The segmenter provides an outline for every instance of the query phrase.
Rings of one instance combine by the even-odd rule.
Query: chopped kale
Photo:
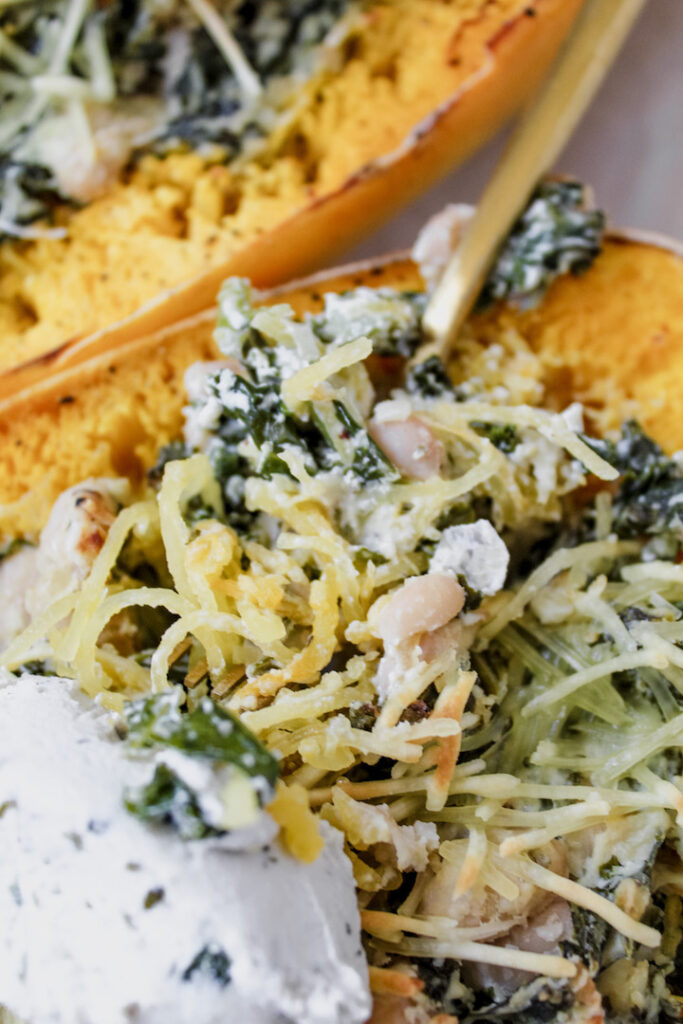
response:
[[[193,710],[185,711],[181,706],[185,694],[178,688],[139,700],[127,705],[124,713],[131,747],[156,749],[153,774],[149,782],[137,788],[128,787],[124,793],[124,806],[143,821],[173,825],[183,839],[197,839],[223,834],[223,814],[215,811],[226,799],[226,784],[246,780],[255,797],[254,808],[271,798],[278,773],[277,761],[238,720],[207,697],[202,698]],[[164,760],[163,749],[180,750],[185,757],[202,759],[209,770],[205,781],[195,782],[193,773],[186,778],[182,762]],[[225,778],[226,765],[230,774]]]
[[[203,698],[195,709],[186,712],[181,708],[182,692],[175,688],[164,693],[143,698],[127,704],[124,712],[130,745],[137,747],[171,747],[182,751],[187,755],[199,757],[212,761],[235,765],[252,778],[264,778],[270,787],[274,786],[278,773],[277,761],[236,717],[207,697]]]
[[[617,442],[584,437],[587,444],[622,474],[613,504],[613,528],[620,537],[631,537],[647,534],[658,535],[680,529],[683,525],[683,467],[674,459],[668,457],[656,443],[646,435],[638,423],[632,420],[623,424],[621,437]]]
[[[192,981],[198,974],[214,982],[221,987],[227,987],[231,980],[230,970],[231,960],[224,950],[215,943],[209,943],[198,953],[184,972],[182,976],[183,981]]]
[[[518,1024],[552,1024],[569,1020],[567,1011],[571,1011],[576,997],[569,984],[563,979],[558,980],[540,977],[520,986],[512,994],[504,987],[505,995],[499,994],[492,988],[483,989],[477,985],[467,988],[461,984],[455,971],[454,980],[450,982],[451,990],[457,993],[457,1001],[447,999],[444,1006],[445,1012],[451,1014],[455,1013],[462,1024],[498,1024],[502,1021]],[[468,972],[465,968],[464,974],[469,982]]]
[[[202,521],[210,520],[223,519],[221,512],[204,501],[201,496],[193,496],[186,505],[183,513],[183,517],[187,525],[191,527]]]
[[[144,909],[153,909],[158,904],[164,900],[165,894],[164,888],[158,888],[150,889],[146,895],[143,903]]]
[[[586,270],[600,252],[605,223],[603,212],[583,210],[584,188],[579,182],[562,182],[545,182],[539,185],[528,206],[511,230],[485,283],[478,301],[478,307],[482,309],[500,300],[525,307],[536,305],[555,278],[569,272],[576,274]]]
[[[646,484],[658,481],[662,475],[669,471],[671,461],[654,441],[646,435],[641,426],[634,420],[629,420],[622,425],[622,436],[616,441],[593,438],[584,436],[585,442],[598,454],[630,479]]]
[[[466,1015],[473,1002],[473,994],[460,981],[460,966],[452,960],[441,958],[419,958],[417,962],[417,973],[424,986],[423,993],[445,1014],[456,1015],[460,1019]]]
[[[362,483],[384,479],[389,481],[398,479],[398,473],[389,460],[363,427],[356,422],[342,402],[335,400],[333,404],[335,412],[345,436],[351,442],[350,446],[353,454],[349,468],[351,472]]]
[[[408,393],[418,395],[423,398],[457,398],[456,392],[451,382],[446,369],[441,359],[434,355],[429,357],[423,362],[409,368],[406,374],[405,386]]]
[[[437,530],[441,532],[452,526],[475,523],[480,518],[491,518],[490,500],[487,498],[475,500],[471,502],[463,502],[455,503],[444,511],[438,519],[435,525]]]
[[[471,421],[469,425],[478,435],[488,438],[495,447],[505,454],[509,454],[513,452],[521,441],[519,434],[515,426],[511,424],[504,424],[490,423],[478,421]]]
[[[228,508],[234,510],[243,499],[243,480],[251,474],[269,479],[276,473],[291,475],[282,455],[288,449],[301,453],[307,471],[312,474],[337,467],[360,483],[385,479],[398,479],[398,473],[367,432],[354,418],[342,401],[335,400],[332,404],[336,425],[334,439],[330,433],[329,421],[324,422],[318,411],[310,410],[309,418],[297,417],[287,410],[280,396],[281,381],[278,376],[269,375],[261,382],[255,382],[224,370],[211,385],[222,406],[218,423],[215,428],[215,439],[209,446],[209,455],[216,475],[223,487]],[[237,453],[237,446],[248,437],[252,441],[255,453],[253,462]]]
[[[149,783],[137,789],[127,788],[124,793],[124,804],[127,810],[144,822],[173,825],[184,840],[200,839],[221,833],[205,822],[201,806],[196,794],[167,765],[160,763],[155,768],[153,776]]]
[[[572,939],[562,943],[563,955],[579,957],[591,971],[595,972],[600,965],[603,951],[611,930],[608,924],[601,918],[587,910],[572,904],[570,906],[574,932]]]
[[[50,676],[54,674],[46,661],[40,660],[31,660],[24,663],[14,670],[14,674],[19,675],[46,676]]]
[[[373,481],[398,479],[398,474],[344,400],[304,404],[294,412],[282,401],[282,381],[323,355],[320,338],[311,322],[297,322],[288,306],[259,311],[254,303],[249,282],[234,278],[226,281],[219,296],[219,320],[215,338],[223,353],[240,360],[245,372],[238,374],[227,368],[207,379],[205,401],[212,401],[212,427],[203,429],[210,437],[207,448],[214,470],[223,488],[228,514],[244,506],[245,478],[255,475],[270,479],[275,474],[291,475],[284,453],[294,452],[310,475],[323,471],[339,471],[353,487]],[[393,295],[381,298],[382,316],[391,320],[392,309],[403,300]],[[350,338],[334,336],[334,345],[360,336],[346,324]],[[364,299],[358,323],[369,316]],[[350,301],[357,293],[349,293],[345,298]],[[252,444],[238,449],[247,439]]]
[[[362,546],[355,549],[353,556],[354,566],[359,569],[364,567],[369,563],[376,565],[382,565],[387,563],[388,559],[384,556],[377,552]]]
[[[289,474],[289,469],[280,456],[286,447],[301,448],[302,432],[296,419],[288,412],[281,399],[276,381],[271,378],[262,383],[257,383],[224,370],[218,381],[217,394],[224,406],[216,435],[232,449],[246,438],[250,437],[258,451],[257,474],[269,479],[275,473]],[[307,457],[307,468],[314,471],[316,467],[314,461]]]
[[[476,610],[481,604],[483,597],[482,593],[471,587],[468,583],[464,574],[458,572],[457,579],[465,593],[465,601],[463,610],[466,612]]]

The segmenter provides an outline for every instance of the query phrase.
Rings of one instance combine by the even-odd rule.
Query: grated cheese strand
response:
[[[661,934],[656,930],[633,919],[604,897],[574,881],[560,876],[533,861],[527,861],[523,868],[524,874],[538,886],[594,913],[604,920],[619,932],[634,941],[650,948],[657,948],[661,942]]]
[[[92,617],[101,604],[103,595],[106,591],[106,584],[130,532],[137,527],[140,531],[148,528],[158,521],[158,512],[156,502],[146,501],[136,503],[121,511],[111,526],[101,549],[97,556],[76,600],[73,617],[62,640],[57,646],[56,655],[67,662],[74,658],[82,639],[83,624]]]
[[[533,572],[521,587],[494,618],[482,628],[478,635],[476,649],[481,649],[509,623],[522,615],[529,602],[559,573],[575,566],[589,565],[603,558],[614,559],[621,555],[639,554],[641,545],[638,541],[622,541],[614,539],[586,543],[575,548],[562,548],[555,552]]]
[[[320,386],[331,376],[367,358],[372,352],[372,342],[364,336],[331,350],[311,364],[302,368],[283,382],[281,392],[284,404],[294,412],[308,401],[330,397],[320,392]]]
[[[461,734],[455,734],[453,738],[441,741],[432,756],[436,764],[436,769],[428,784],[426,806],[429,811],[439,810],[445,805],[449,792],[449,788],[461,748]],[[436,700],[432,718],[449,717],[462,724],[464,710],[476,680],[476,673],[459,671],[453,680],[448,682]]]
[[[446,941],[430,939],[414,939],[406,938],[399,944],[386,943],[387,950],[402,955],[433,958],[438,957],[493,965],[527,972],[553,978],[572,978],[576,976],[577,968],[575,964],[559,956],[526,952],[511,948],[455,938]]]

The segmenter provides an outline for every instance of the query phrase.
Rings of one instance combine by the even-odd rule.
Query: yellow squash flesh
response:
[[[0,402],[0,533],[7,537],[39,531],[53,502],[65,488],[89,476],[126,475],[138,482],[156,459],[158,448],[180,434],[184,401],[183,373],[192,362],[218,357],[213,340],[214,308],[155,334],[137,336],[59,373],[44,374],[42,380]],[[559,408],[575,398],[584,402],[599,429],[618,425],[625,415],[636,414],[649,432],[669,451],[683,447],[683,423],[678,411],[683,395],[683,253],[664,244],[613,235],[590,270],[580,277],[565,276],[557,280],[537,309],[521,313],[502,306],[469,322],[476,335],[492,341],[507,327],[512,325],[541,357],[550,395]],[[288,301],[299,313],[320,308],[322,293],[360,285],[421,288],[419,271],[409,259],[401,258],[336,270],[277,292],[272,301]]]

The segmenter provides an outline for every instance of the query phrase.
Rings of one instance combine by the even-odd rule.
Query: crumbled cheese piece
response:
[[[378,843],[386,843],[394,848],[398,870],[404,871],[424,871],[427,867],[429,854],[439,847],[439,838],[435,824],[418,821],[411,825],[400,825],[395,821],[386,805],[374,805],[358,802],[336,787],[333,796],[334,809],[338,819],[352,846],[363,851]]]
[[[483,594],[490,595],[497,593],[504,585],[509,562],[509,553],[503,541],[488,520],[481,519],[473,523],[450,527],[445,530],[430,561],[430,572],[449,573],[464,576],[469,587]]]

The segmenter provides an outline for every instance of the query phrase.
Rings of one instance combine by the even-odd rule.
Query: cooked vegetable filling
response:
[[[232,830],[269,805],[289,847],[305,858],[317,853],[316,815],[342,830],[353,868],[377,1008],[420,1023],[443,1012],[462,1021],[655,1021],[679,1019],[683,994],[679,951],[682,931],[683,571],[679,511],[683,461],[666,455],[631,421],[611,440],[592,438],[581,405],[553,409],[537,358],[511,329],[488,345],[466,328],[448,368],[435,359],[411,364],[419,344],[423,297],[361,288],[326,300],[323,312],[298,319],[286,305],[258,309],[244,281],[230,280],[222,290],[216,339],[225,359],[190,368],[185,436],[163,453],[142,495],[124,496],[72,573],[26,597],[31,621],[7,646],[1,664],[15,671],[34,659],[126,718],[129,743],[154,759],[148,785],[124,797],[133,814],[192,839]],[[229,986],[230,964],[224,952],[207,945],[187,969]],[[70,517],[71,544],[93,524]],[[42,543],[12,557],[41,560]]]
[[[33,237],[36,230],[26,226],[49,214],[56,202],[86,203],[102,192],[134,161],[147,152],[162,156],[176,150],[196,149],[217,164],[253,150],[278,123],[295,88],[333,56],[345,35],[343,19],[352,7],[347,0],[314,0],[245,2],[121,0],[94,5],[84,0],[23,0],[0,9],[0,103],[4,112],[0,134],[0,236]]]

